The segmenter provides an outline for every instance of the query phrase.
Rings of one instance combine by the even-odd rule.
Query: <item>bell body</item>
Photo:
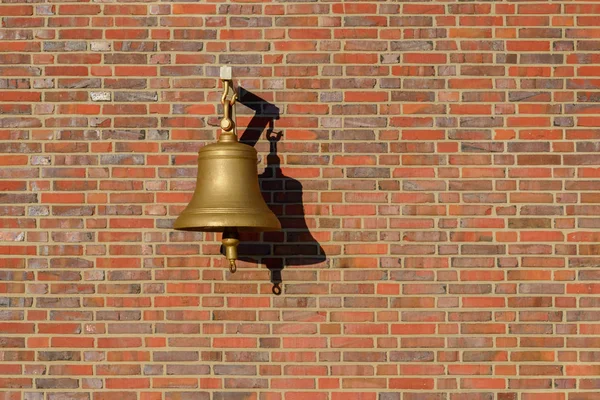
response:
[[[263,198],[258,184],[257,163],[257,152],[253,147],[237,142],[235,136],[223,134],[219,141],[201,148],[198,155],[198,174],[195,192],[189,204],[175,221],[174,228],[179,230],[223,232],[227,229],[236,229],[240,231],[268,231],[282,229],[279,220],[268,207]]]

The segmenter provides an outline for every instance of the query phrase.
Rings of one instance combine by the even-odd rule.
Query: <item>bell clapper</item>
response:
[[[225,250],[225,255],[229,263],[230,272],[234,273],[237,269],[236,262],[238,256],[237,247],[239,243],[239,235],[237,229],[233,228],[226,228],[223,234],[222,243]]]

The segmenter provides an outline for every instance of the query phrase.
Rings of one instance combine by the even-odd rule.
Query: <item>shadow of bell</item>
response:
[[[302,183],[294,178],[284,175],[281,169],[281,159],[278,153],[278,144],[282,137],[282,132],[274,132],[274,121],[279,119],[279,108],[244,89],[240,89],[240,97],[237,101],[255,112],[240,138],[240,142],[256,147],[260,137],[265,130],[269,145],[269,150],[264,171],[258,175],[259,184],[266,203],[278,218],[282,227],[281,231],[257,233],[241,232],[238,252],[240,260],[264,265],[270,270],[273,293],[281,294],[282,272],[286,267],[316,266],[318,264],[324,264],[318,267],[327,267],[325,252],[310,230],[317,227],[314,219],[307,220],[304,210]],[[257,149],[260,158],[261,150]]]

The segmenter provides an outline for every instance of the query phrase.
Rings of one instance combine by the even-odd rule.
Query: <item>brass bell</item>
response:
[[[231,86],[229,80],[224,80],[225,91],[222,98],[225,111],[225,115],[221,123],[222,132],[218,141],[201,148],[198,154],[198,172],[195,192],[190,202],[174,223],[174,229],[188,231],[223,232],[222,244],[229,263],[231,272],[235,272],[240,231],[256,232],[277,230],[281,229],[280,222],[264,201],[258,184],[257,163],[257,152],[253,147],[238,142],[234,129],[235,124],[231,117],[236,98],[235,93],[229,102],[226,98],[227,93]]]

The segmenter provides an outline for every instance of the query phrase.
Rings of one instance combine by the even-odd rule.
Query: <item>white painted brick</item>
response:
[[[232,78],[232,68],[228,66],[222,66],[220,69],[220,78],[223,79],[231,80]]]
[[[92,41],[91,44],[91,51],[110,51],[111,49],[111,43],[109,42]]]
[[[92,92],[90,93],[92,101],[97,102],[102,102],[109,101],[111,100],[111,96],[110,92]]]

